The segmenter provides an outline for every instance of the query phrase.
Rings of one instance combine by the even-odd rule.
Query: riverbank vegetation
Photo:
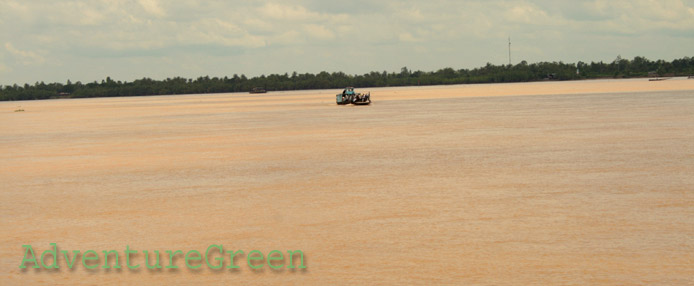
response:
[[[624,78],[654,76],[679,76],[694,75],[694,57],[686,57],[669,62],[662,60],[653,61],[640,56],[630,60],[619,57],[610,63],[598,62],[584,63],[542,62],[530,64],[524,61],[514,65],[493,65],[489,63],[482,67],[471,69],[461,69],[445,68],[434,71],[412,71],[405,67],[398,72],[372,72],[361,75],[349,75],[342,72],[321,72],[317,74],[303,73],[261,75],[256,77],[248,78],[243,74],[220,78],[207,76],[190,79],[179,77],[156,80],[149,78],[139,79],[131,82],[114,80],[108,77],[100,82],[96,81],[88,83],[77,82],[51,83],[37,82],[33,84],[0,86],[0,100],[26,100],[60,98],[106,97],[236,92],[247,92],[255,87],[262,87],[270,91],[342,88],[346,86],[363,87],[375,87],[489,83],[520,82],[547,80],[571,80],[605,78]]]

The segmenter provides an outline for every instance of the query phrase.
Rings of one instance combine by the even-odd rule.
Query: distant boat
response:
[[[649,81],[661,81],[669,79],[670,78],[650,78]]]
[[[253,94],[260,93],[266,93],[267,91],[263,88],[257,87],[253,87],[255,88],[251,89],[249,93]]]
[[[370,92],[368,93],[355,93],[353,87],[346,87],[342,93],[336,95],[336,103],[339,105],[353,104],[356,105],[369,105],[371,102],[370,96]]]

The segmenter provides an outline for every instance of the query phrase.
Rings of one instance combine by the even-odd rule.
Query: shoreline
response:
[[[358,88],[357,91],[375,91],[374,101],[385,100],[393,100],[438,98],[473,97],[502,96],[523,96],[561,94],[591,94],[670,91],[679,91],[694,90],[694,80],[690,80],[686,77],[677,77],[661,81],[650,81],[646,78],[604,79],[571,80],[563,81],[545,81],[498,83],[461,84],[443,85],[382,87],[368,88]],[[290,99],[308,99],[315,97],[323,102],[327,99],[334,99],[334,94],[341,89],[311,89],[307,90],[271,91],[261,94],[250,94],[246,92],[224,93],[180,94],[109,97],[59,98],[34,100],[0,101],[0,105],[12,105],[16,103],[47,102],[65,102],[75,100],[113,99],[117,101],[121,99],[174,98],[194,98],[206,96],[216,97],[226,95],[232,95],[231,99],[240,99],[273,101],[280,102]],[[444,91],[442,95],[432,96],[423,96],[412,93],[416,91],[423,92]],[[555,89],[554,86],[563,84],[578,84],[576,89]],[[524,87],[531,86],[537,88],[533,91],[526,91],[518,93],[516,86]],[[450,90],[461,90],[467,92],[455,93]],[[598,84],[601,86],[588,86],[592,84]],[[635,83],[627,86],[622,84]]]
[[[498,85],[534,84],[545,83],[560,83],[583,82],[607,82],[630,81],[639,81],[645,79],[646,81],[655,82],[648,80],[653,77],[643,77],[611,78],[574,79],[570,80],[548,80],[526,81],[510,82],[488,83],[464,83],[450,84],[428,85],[380,86],[382,87],[354,87],[359,90],[380,89],[395,89],[399,88],[406,89],[418,88],[427,89],[433,89],[451,87],[477,86]],[[22,100],[4,100],[0,102],[24,102],[54,100],[67,100],[82,99],[105,98],[132,98],[149,97],[172,96],[189,96],[212,95],[228,94],[256,96],[276,95],[284,93],[313,93],[323,91],[338,91],[343,88],[333,88],[329,89],[310,89],[282,90],[276,91],[268,90],[267,93],[259,93],[255,94],[246,92],[227,92],[205,93],[158,94],[143,95],[127,96],[113,96],[91,97],[80,97],[72,98],[72,97]],[[662,77],[665,79],[660,81],[675,81],[691,79],[689,76],[674,76],[672,77]],[[673,91],[678,89],[669,89]],[[600,93],[598,92],[590,92],[593,93]],[[531,94],[523,94],[526,95],[533,95]]]

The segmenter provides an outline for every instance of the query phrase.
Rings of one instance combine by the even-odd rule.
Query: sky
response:
[[[530,63],[543,61],[584,62],[598,61],[611,62],[618,56],[630,59],[636,56],[668,60],[694,56],[694,0],[618,0],[566,1],[556,0],[522,1],[488,0],[481,1],[443,0],[366,0],[340,1],[318,0],[255,1],[95,0],[85,1],[37,0],[0,0],[0,85],[46,82],[90,82],[107,78],[128,81],[145,77],[160,79],[179,76],[188,78],[242,75],[251,76],[292,73],[344,72],[350,74],[362,74],[374,71],[399,72],[403,66],[411,70],[434,71],[448,66],[455,69],[480,67],[487,63],[508,64],[508,38],[511,38],[511,60],[514,64],[524,60]]]

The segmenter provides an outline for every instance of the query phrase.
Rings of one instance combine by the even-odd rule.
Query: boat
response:
[[[336,95],[336,103],[339,105],[345,105],[349,104],[360,105],[369,105],[371,102],[370,96],[370,92],[362,94],[363,93],[355,93],[353,87],[346,87],[342,92]]]
[[[251,89],[249,93],[253,94],[260,93],[264,93],[268,92],[263,88],[259,87],[255,87]]]
[[[650,78],[649,81],[661,81],[671,79],[671,77],[657,77],[653,78]]]

